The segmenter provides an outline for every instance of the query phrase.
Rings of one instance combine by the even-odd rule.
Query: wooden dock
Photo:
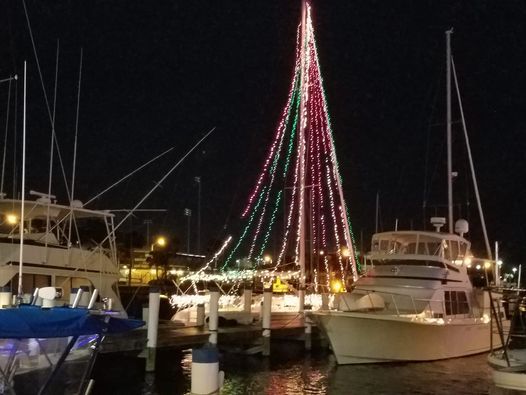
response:
[[[159,321],[157,348],[186,349],[207,344],[210,333],[206,325],[202,327],[192,326],[183,326],[170,321]],[[248,347],[258,343],[262,335],[262,329],[260,321],[250,325],[241,325],[218,327],[218,345],[229,347]],[[101,345],[100,353],[114,353],[118,352],[133,353],[138,353],[146,348],[147,336],[147,331],[145,327],[124,334],[107,336]],[[271,339],[282,339],[304,341],[304,330],[303,317],[298,313],[288,314],[273,314],[271,324]]]

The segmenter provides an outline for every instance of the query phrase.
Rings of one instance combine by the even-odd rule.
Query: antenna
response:
[[[440,232],[442,225],[443,227],[446,223],[446,219],[443,217],[431,217],[430,221],[431,223],[435,228],[436,232]]]

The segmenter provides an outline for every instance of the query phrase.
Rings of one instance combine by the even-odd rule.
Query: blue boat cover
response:
[[[125,332],[143,326],[144,322],[139,320],[125,319],[118,318],[107,315],[93,315],[86,309],[75,309],[64,307],[59,307],[44,309],[37,306],[23,305],[22,306],[5,309],[0,309],[0,338],[13,338],[17,339],[26,338],[49,338],[75,336],[99,334],[109,334]]]

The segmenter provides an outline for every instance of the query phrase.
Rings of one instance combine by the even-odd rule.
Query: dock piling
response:
[[[224,378],[224,372],[219,371],[219,357],[217,348],[212,344],[192,350],[191,381],[191,395],[205,395],[218,394],[223,384]]]
[[[217,345],[218,333],[218,319],[219,299],[220,295],[218,289],[214,289],[210,291],[209,317],[208,328],[210,333],[209,342],[214,345]]]
[[[271,325],[271,318],[272,296],[272,288],[266,288],[264,291],[262,311],[262,356],[270,356],[270,347]]]
[[[154,372],[155,370],[156,349],[157,345],[158,329],[160,298],[160,290],[156,287],[151,287],[149,293],[148,321],[147,338],[146,372]]]
[[[252,289],[247,287],[245,287],[243,291],[244,301],[244,312],[248,313],[249,314],[251,313],[252,301]]]
[[[321,296],[322,303],[321,308],[323,310],[328,310],[329,308],[329,295],[326,293],[322,293]]]
[[[205,319],[205,306],[203,303],[199,303],[198,305],[197,303],[196,318],[196,325],[201,328],[204,327]]]

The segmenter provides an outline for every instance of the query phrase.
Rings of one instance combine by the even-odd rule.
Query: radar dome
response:
[[[73,200],[71,203],[71,207],[76,208],[81,208],[83,207],[83,203],[79,200]]]
[[[467,221],[463,219],[460,219],[455,222],[455,233],[460,234],[461,236],[469,231],[469,225]]]

